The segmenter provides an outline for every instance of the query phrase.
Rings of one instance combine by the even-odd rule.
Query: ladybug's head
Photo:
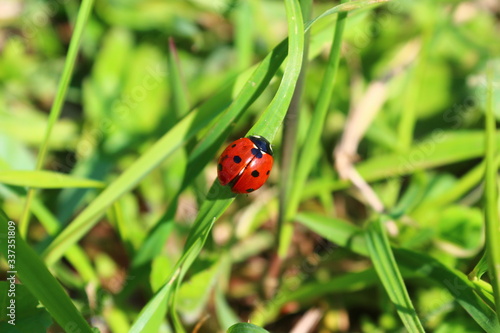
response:
[[[270,143],[268,140],[261,136],[248,136],[249,139],[256,145],[259,150],[272,156],[273,155],[273,151]]]

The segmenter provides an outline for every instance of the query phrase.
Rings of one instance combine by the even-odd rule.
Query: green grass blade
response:
[[[25,186],[33,188],[44,188],[48,189],[67,188],[100,188],[104,187],[104,183],[98,181],[87,179],[83,179],[68,175],[56,172],[40,170],[31,171],[27,170],[8,170],[0,172],[0,183],[19,186]]]
[[[299,76],[302,64],[304,44],[304,28],[300,5],[295,1],[290,0],[285,2],[287,15],[289,44],[288,47],[288,58],[282,81],[275,97],[257,122],[248,133],[250,135],[260,135],[266,138],[271,142],[274,138],[284,119],[294,91],[297,80]]]
[[[179,271],[175,271],[171,276],[168,283],[165,284],[155,295],[142,310],[139,314],[137,319],[129,331],[129,333],[153,332],[157,332],[160,325],[164,318],[167,307],[167,302],[172,290],[173,284],[176,280]]]
[[[40,146],[35,168],[38,170],[42,169],[45,159],[52,130],[60,115],[65,97],[68,89],[78,53],[80,43],[82,39],[84,28],[93,6],[93,0],[83,0],[77,18],[73,35],[71,39],[62,74],[50,113],[47,127],[44,138]],[[19,223],[21,236],[25,236],[28,230],[28,226],[30,215],[30,207],[36,190],[30,189],[27,195],[24,210]]]
[[[489,72],[488,79],[486,117],[486,149],[485,194],[485,215],[486,229],[485,229],[487,253],[489,265],[488,272],[493,289],[496,307],[497,318],[500,320],[500,223],[498,213],[498,178],[497,174],[498,170],[495,160],[496,150],[496,129],[495,118],[493,108],[493,90],[491,74]]]
[[[408,83],[405,88],[403,102],[401,109],[400,117],[397,130],[398,140],[398,146],[401,151],[406,151],[411,147],[413,140],[415,127],[417,120],[417,107],[419,104],[420,90],[422,83],[422,76],[425,71],[425,67],[429,46],[429,38],[424,38],[423,46],[421,51],[413,66],[409,71]]]
[[[424,332],[424,330],[411,301],[397,264],[393,255],[386,232],[382,223],[382,217],[368,224],[365,237],[370,256],[374,266],[384,287],[396,309],[404,325],[409,332]]]
[[[237,55],[237,69],[243,70],[249,67],[252,63],[253,49],[253,43],[252,36],[254,32],[253,25],[254,25],[253,16],[248,14],[251,13],[251,4],[247,1],[243,1],[238,3],[235,14],[235,47]]]
[[[332,44],[328,61],[318,97],[315,106],[312,119],[307,132],[307,143],[303,146],[295,173],[294,182],[286,208],[285,219],[285,224],[295,213],[300,201],[300,194],[308,176],[315,162],[314,155],[316,150],[308,148],[319,143],[325,120],[331,100],[333,87],[335,82],[338,67],[340,59],[342,40],[347,16],[347,12],[339,12],[335,28]],[[278,254],[282,257],[286,256],[291,238],[291,232],[284,232],[280,238]]]
[[[449,268],[437,260],[427,255],[413,251],[404,249],[393,248],[394,255],[401,268],[407,271],[413,272],[419,277],[425,279],[429,279],[446,289],[454,296],[457,301],[486,332],[493,333],[500,331],[500,325],[496,315],[495,311],[484,302],[475,291],[475,286],[463,273]],[[369,250],[361,228],[344,221],[338,219],[334,219],[315,214],[300,213],[296,216],[296,220],[325,238],[360,255],[369,256]]]
[[[170,311],[171,321],[173,324],[174,331],[177,333],[186,333],[181,321],[176,310],[177,309],[177,305],[178,293],[180,285],[181,280],[177,279],[175,283],[175,288],[172,293],[172,296],[170,301],[171,305],[170,307],[173,311]]]
[[[0,209],[0,226],[1,228],[0,237],[3,241],[0,251],[6,260],[14,259],[14,262],[8,261],[9,269],[17,272],[16,274],[26,288],[43,304],[59,325],[67,331],[77,330],[81,332],[93,332],[90,327],[82,316],[57,280],[52,276],[42,261],[22,238],[16,230],[17,226],[11,221],[10,222],[4,212]],[[16,238],[8,238],[13,233]],[[15,239],[15,243],[10,242]],[[7,249],[7,239],[9,245]]]
[[[312,20],[306,23],[305,28],[307,32],[312,25],[321,19],[327,16],[342,12],[347,12],[352,11],[358,9],[370,8],[368,7],[382,3],[392,1],[390,0],[369,0],[365,1],[350,1],[334,7],[330,9],[325,11],[320,15]]]
[[[181,77],[181,65],[178,56],[174,41],[171,37],[169,40],[169,51],[167,54],[167,63],[169,75],[168,77],[172,94],[171,98],[172,100],[172,107],[174,110],[174,114],[179,118],[185,114],[189,109],[189,104],[187,94],[184,83]]]
[[[214,298],[215,307],[216,311],[216,315],[219,323],[222,329],[225,329],[239,322],[240,320],[234,311],[228,303],[222,290],[218,287],[215,291]]]

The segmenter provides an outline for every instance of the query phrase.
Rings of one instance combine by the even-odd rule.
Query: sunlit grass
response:
[[[452,6],[432,1],[411,2],[371,0],[332,3],[291,0],[283,1],[204,2],[150,1],[118,3],[84,2],[44,3],[26,0],[20,8],[9,1],[0,33],[0,223],[4,237],[16,221],[16,270],[19,281],[18,326],[32,332],[51,330],[158,332],[281,332],[324,331],[347,332],[499,331],[498,167],[500,138],[496,129],[499,77],[498,8],[458,2]],[[262,135],[273,143],[275,166],[267,184],[251,195],[236,195],[216,180],[215,160],[227,142],[248,135]],[[375,213],[365,189],[339,177],[333,154],[343,132],[357,127],[347,125],[349,113],[361,101],[379,107],[350,157],[356,170],[383,207]],[[292,128],[282,143],[283,123]],[[375,86],[384,95],[372,96],[367,93]],[[0,330],[10,329],[4,314]],[[9,271],[6,261],[1,261],[2,270]],[[36,327],[25,318],[37,318]],[[6,292],[0,299],[10,301]]]

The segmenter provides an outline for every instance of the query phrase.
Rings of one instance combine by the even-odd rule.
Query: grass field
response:
[[[300,0],[150,0],[104,1],[82,0],[5,0],[0,3],[0,250],[0,332],[191,332],[272,333],[345,332],[500,332],[500,232],[498,190],[500,93],[500,5],[495,0],[361,0],[340,2]],[[274,166],[266,184],[254,193],[236,194],[217,180],[217,160],[224,148],[234,140],[250,135],[262,135],[274,145]]]

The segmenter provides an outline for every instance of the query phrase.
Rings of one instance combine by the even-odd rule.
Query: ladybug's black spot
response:
[[[234,148],[236,145],[237,144],[234,144],[230,147]]]
[[[258,177],[259,176],[259,172],[257,170],[253,170],[255,171],[252,171],[251,175],[254,177]]]
[[[218,170],[221,171],[222,171],[223,167],[222,164],[219,163],[218,166]]]
[[[263,154],[262,153],[259,149],[255,148],[253,148],[252,147],[251,152],[255,157],[259,159],[262,158]]]
[[[248,189],[245,191],[249,193],[254,191],[254,189],[250,188],[251,189]]]
[[[235,156],[234,155],[233,160],[235,163],[240,163],[242,160],[240,156]]]
[[[269,175],[270,171],[269,169],[266,173],[266,175]]]

